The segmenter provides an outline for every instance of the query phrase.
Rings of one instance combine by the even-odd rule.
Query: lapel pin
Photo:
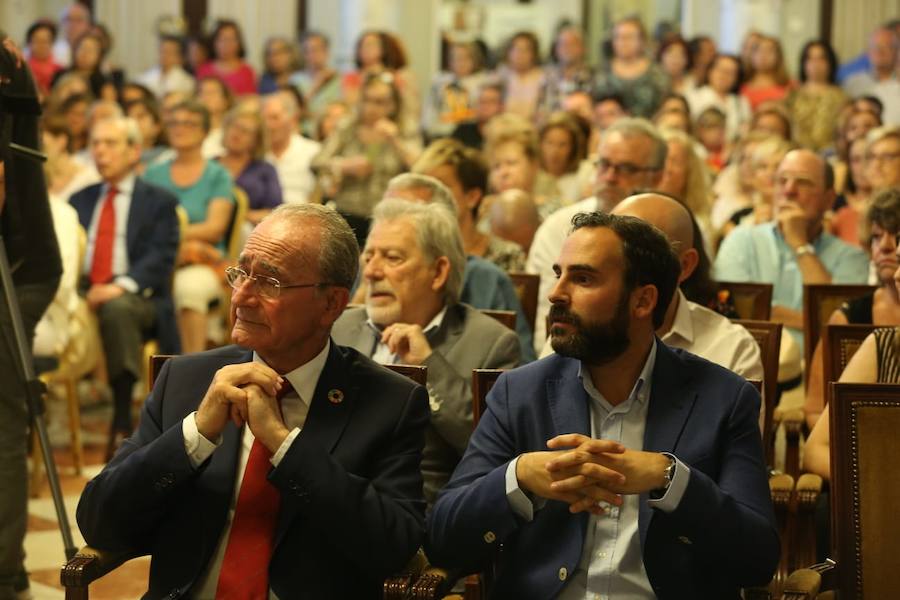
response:
[[[339,404],[344,400],[344,395],[342,391],[337,389],[332,389],[327,393],[327,397],[329,401],[333,404]]]

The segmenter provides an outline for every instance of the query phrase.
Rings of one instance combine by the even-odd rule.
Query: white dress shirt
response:
[[[282,397],[281,406],[284,422],[291,432],[270,460],[273,466],[277,467],[304,426],[310,404],[330,350],[330,339],[321,352],[307,363],[282,376],[292,385],[293,391]],[[225,524],[215,552],[206,572],[199,580],[192,597],[199,599],[214,598],[219,574],[226,549],[243,476],[255,437],[248,426],[244,426],[237,465],[237,474],[231,502]],[[221,438],[215,442],[207,439],[198,432],[195,419],[196,411],[186,416],[182,423],[182,429],[186,451],[191,462],[195,469],[208,459],[221,443]],[[255,352],[253,361],[266,364]],[[270,590],[270,598],[277,598]]]
[[[590,516],[579,565],[558,597],[563,600],[582,599],[610,600],[642,600],[655,597],[643,564],[638,520],[640,495],[622,495],[623,503],[621,507],[609,506],[606,514]],[[655,340],[641,372],[627,400],[613,407],[594,386],[587,368],[582,364],[579,376],[590,399],[591,423],[591,436],[596,439],[614,440],[633,450],[642,450],[657,349]],[[676,462],[675,474],[665,494],[659,499],[647,501],[650,507],[666,512],[673,512],[681,502],[690,477],[690,469],[674,457]],[[533,503],[519,487],[515,474],[518,457],[510,463],[506,473],[506,485],[507,497],[513,510],[526,521],[531,521],[535,510],[540,510],[544,501]]]
[[[277,158],[274,153],[270,151],[266,154],[266,160],[275,167],[281,184],[284,202],[289,204],[294,203],[307,203],[315,188],[316,180],[310,167],[313,159],[320,151],[321,145],[296,133],[292,133],[287,149]]]
[[[127,227],[129,214],[134,188],[135,179],[134,175],[129,175],[117,184],[117,193],[114,200],[115,220],[115,236],[113,246],[112,266],[113,282],[129,292],[136,294],[139,290],[138,283],[128,276],[129,264],[127,248]],[[98,201],[94,208],[88,231],[88,242],[84,262],[82,266],[82,273],[90,275],[92,266],[99,221],[110,185],[105,183],[101,186]]]

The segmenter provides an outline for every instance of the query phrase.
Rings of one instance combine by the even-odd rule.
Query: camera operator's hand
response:
[[[22,52],[15,44],[12,39],[3,35],[2,47],[7,51],[8,57],[3,55],[3,60],[0,60],[0,83],[8,83],[12,75],[13,70],[22,68],[25,61]]]

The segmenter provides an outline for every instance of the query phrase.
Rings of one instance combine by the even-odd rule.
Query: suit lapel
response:
[[[129,211],[126,228],[126,245],[129,258],[135,254],[135,246],[139,238],[139,233],[142,225],[149,222],[150,217],[147,213],[148,205],[142,201],[145,192],[144,185],[139,178],[135,177],[134,182],[134,186],[131,200],[129,204]]]
[[[332,341],[327,361],[317,384],[313,398],[310,404],[309,412],[301,433],[307,442],[315,445],[331,453],[338,442],[348,422],[359,392],[348,375],[351,370],[351,366],[336,344]],[[283,503],[276,528],[276,547],[280,542],[299,509],[299,504],[295,502]],[[332,401],[336,398],[335,390],[343,395],[341,400],[337,402]]]
[[[657,338],[657,356],[653,376],[651,393],[646,422],[643,450],[649,452],[671,452],[677,456],[678,443],[697,398],[697,391],[690,377],[686,375],[682,359]],[[646,503],[647,494],[641,495],[639,524],[642,546],[644,542],[652,511]]]
[[[452,348],[463,332],[464,327],[463,318],[464,307],[458,304],[448,306],[440,326],[434,334],[428,336],[430,345],[434,348]]]
[[[559,360],[565,361],[561,375],[558,379],[551,379],[546,382],[548,402],[555,430],[554,435],[558,435],[570,433],[578,433],[589,436],[591,435],[589,400],[580,378],[578,376],[579,364],[577,360],[559,357]]]

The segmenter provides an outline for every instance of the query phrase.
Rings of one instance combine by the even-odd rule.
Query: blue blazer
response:
[[[640,501],[639,528],[644,563],[650,583],[659,598],[739,598],[739,587],[767,584],[775,572],[780,550],[758,426],[759,395],[749,383],[727,370],[681,350],[672,350],[659,341],[642,450],[671,452],[691,469],[690,480],[678,509],[669,514],[649,508],[644,494]],[[500,543],[493,597],[502,598],[553,598],[561,591],[560,568],[574,574],[580,560],[589,515],[571,515],[566,504],[551,500],[526,524],[511,508],[506,497],[505,474],[509,462],[521,453],[546,450],[546,440],[563,433],[591,434],[589,398],[578,376],[579,361],[555,355],[501,375],[487,398],[487,409],[471,438],[468,449],[429,515],[426,551],[433,564],[471,572],[488,569]]]
[[[170,191],[136,178],[127,222],[126,243],[129,266],[128,274],[139,286],[138,294],[153,300],[156,310],[156,329],[161,352],[165,354],[176,354],[180,352],[180,343],[176,324],[171,285],[180,236],[179,225],[176,210],[179,201]],[[88,232],[95,209],[100,201],[102,184],[94,184],[72,195],[69,202],[76,209],[81,226]]]
[[[269,584],[279,598],[381,598],[384,577],[401,569],[421,545],[424,537],[424,503],[420,462],[429,411],[426,389],[380,366],[353,350],[332,344],[303,428],[280,463],[267,476],[282,496],[275,536],[275,546],[269,568]],[[214,375],[222,366],[252,361],[251,351],[230,345],[221,349],[170,359],[163,368],[142,413],[138,429],[97,477],[87,484],[77,507],[77,521],[87,543],[100,549],[152,555],[148,598],[178,598],[189,595],[208,566],[221,537],[234,493],[242,429],[229,422],[224,431],[221,446],[195,471],[184,448],[181,420],[198,407]],[[329,390],[343,390],[343,401],[336,403],[328,400]]]

